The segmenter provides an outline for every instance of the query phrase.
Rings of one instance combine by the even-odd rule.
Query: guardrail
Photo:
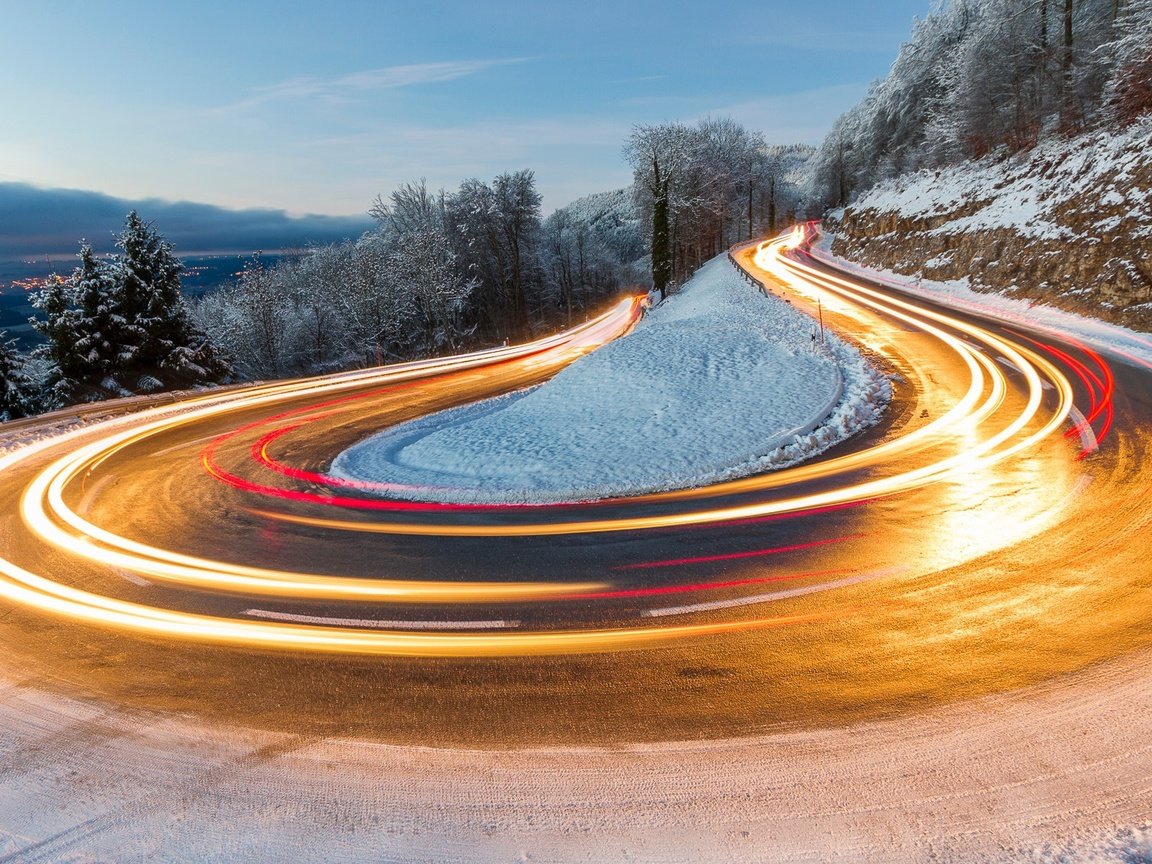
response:
[[[735,244],[727,252],[728,260],[747,282],[760,290],[763,294],[776,297],[788,303],[792,303],[782,291],[775,292],[764,282],[756,277],[752,273],[739,263],[736,253],[758,245],[764,241],[754,240]]]

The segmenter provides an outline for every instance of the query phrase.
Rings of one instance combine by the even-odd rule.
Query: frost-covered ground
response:
[[[845,861],[866,864],[915,864],[928,861],[1057,864],[1132,864],[1152,860],[1147,790],[1152,764],[1152,694],[1145,656],[1099,667],[1059,685],[1037,687],[902,718],[741,739],[606,747],[498,751],[442,749],[199,725],[179,716],[116,708],[43,693],[31,687],[25,670],[0,672],[0,860],[7,862],[250,862],[403,862],[477,864],[533,861],[572,864]]]
[[[1144,237],[1152,236],[1152,228],[1143,219],[1152,207],[1152,189],[1132,182],[1136,173],[1147,168],[1152,137],[1152,115],[1119,132],[1097,132],[1071,140],[1053,137],[1022,157],[1008,159],[990,158],[940,169],[922,169],[879,183],[865,192],[852,204],[854,210],[893,214],[927,223],[937,220],[941,223],[927,231],[941,235],[1004,228],[1032,238],[1067,239],[1078,236],[1068,225],[1065,211],[1071,207],[1089,217],[1082,229],[1101,237],[1115,231],[1127,220],[1142,219],[1132,230]]]
[[[542,386],[430,416],[386,430],[337,456],[332,473],[352,481],[397,484],[413,488],[399,494],[430,500],[539,502],[598,498],[699,485],[788,465],[810,457],[876,422],[891,394],[889,383],[854,349],[834,337],[823,347],[812,341],[813,321],[778,298],[765,296],[747,284],[724,256],[704,266],[682,291],[658,306],[628,335],[575,362]]]
[[[1152,116],[1146,116],[1120,131],[1099,130],[1072,137],[1052,136],[1025,153],[1001,153],[933,170],[925,169],[883,180],[864,192],[844,210],[830,215],[837,224],[836,253],[861,264],[942,281],[965,279],[977,291],[1002,292],[1142,330],[1152,330],[1152,271],[1148,245],[1152,236]]]

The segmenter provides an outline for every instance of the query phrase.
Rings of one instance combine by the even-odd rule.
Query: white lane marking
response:
[[[1026,374],[1019,367],[1003,357],[999,357],[994,358],[1002,365],[1022,375]],[[1041,387],[1045,390],[1053,390],[1054,388],[1052,384],[1045,378],[1041,378]]]
[[[1096,434],[1084,415],[1073,405],[1070,410],[1070,418],[1078,432],[1085,452],[1094,452],[1099,449]]]
[[[115,573],[122,578],[140,587],[152,587],[152,583],[140,576],[130,571],[114,568]]]
[[[658,617],[729,608],[746,605],[751,605],[790,598],[848,586],[895,574],[903,568],[888,568],[883,570],[851,577],[842,580],[766,594],[673,607],[643,610],[645,616]]]
[[[243,613],[252,617],[297,623],[302,623],[337,626],[365,627],[379,629],[457,630],[500,629],[518,626],[518,621],[499,620],[479,621],[426,621],[341,618],[305,615],[267,610],[249,609]]]
[[[114,479],[112,476],[105,476],[100,479],[87,490],[78,504],[76,512],[83,514],[87,512],[91,503],[92,503],[101,488],[102,488]]]

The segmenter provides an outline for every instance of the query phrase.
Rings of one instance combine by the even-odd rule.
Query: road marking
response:
[[[998,356],[995,359],[1002,365],[1016,372],[1021,375],[1025,375],[1024,371],[1006,358]],[[1046,380],[1042,378],[1041,381],[1041,388],[1045,390],[1051,390],[1055,388]]]
[[[126,570],[114,568],[115,573],[122,578],[140,587],[152,587],[153,583],[136,574]]]
[[[504,620],[472,621],[426,621],[365,619],[316,616],[256,609],[247,609],[243,614],[263,619],[341,627],[364,627],[378,629],[439,630],[467,630],[504,629],[517,626],[520,622]]]
[[[673,607],[644,610],[643,614],[650,617],[659,617],[730,608],[769,602],[836,589],[899,573],[903,568],[888,568],[866,574],[862,574],[833,582],[759,595]]]
[[[1098,451],[1098,441],[1094,430],[1083,414],[1073,405],[1070,410],[1070,418],[1074,425],[1075,429],[1079,434],[1083,448],[1085,454]]]

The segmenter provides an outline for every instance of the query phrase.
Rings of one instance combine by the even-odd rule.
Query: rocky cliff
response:
[[[1146,116],[1121,134],[1101,132],[1049,141],[1022,155],[992,157],[939,170],[922,170],[877,184],[826,225],[837,234],[833,252],[865,265],[938,280],[966,280],[975,290],[1000,292],[1095,316],[1141,330],[1152,330],[1152,116]]]

